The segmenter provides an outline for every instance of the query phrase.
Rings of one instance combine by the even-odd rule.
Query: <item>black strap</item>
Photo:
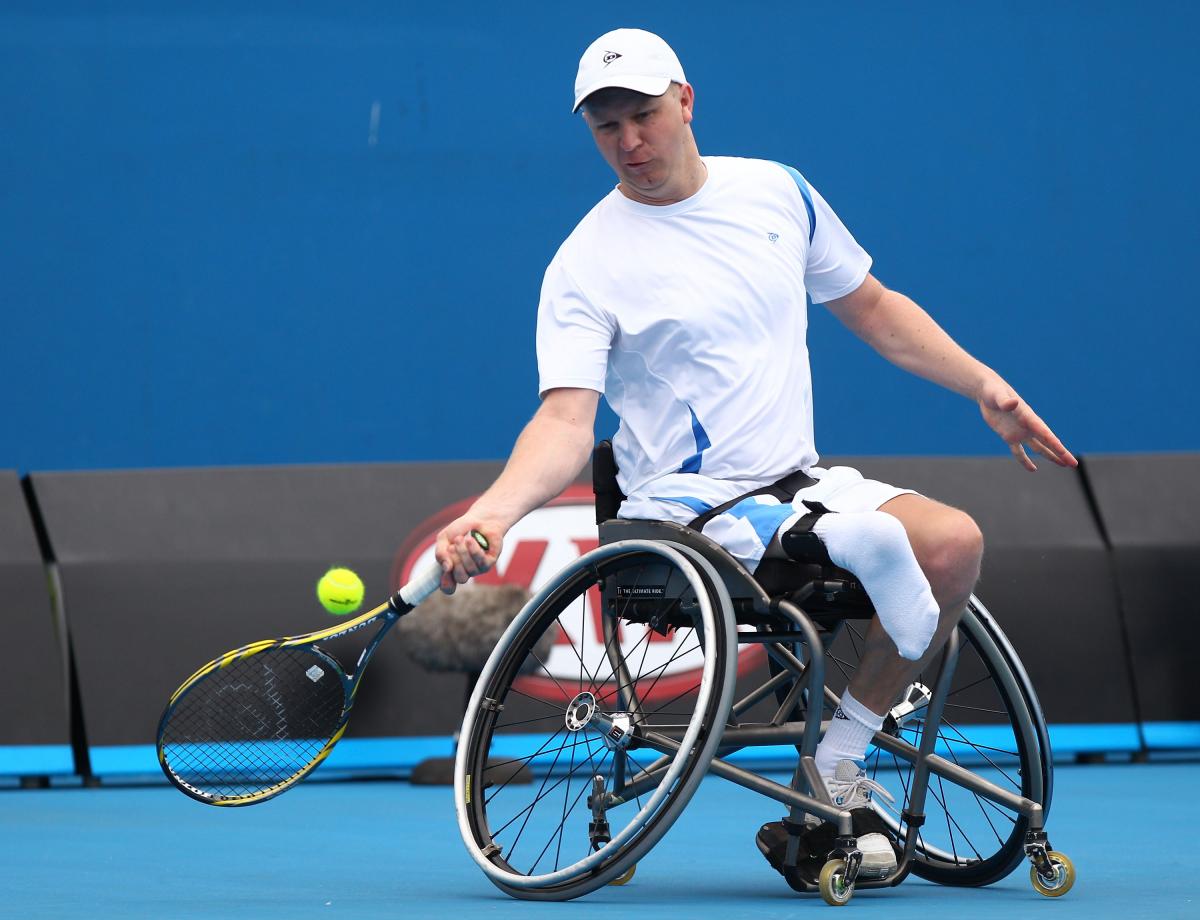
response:
[[[797,470],[774,483],[738,496],[700,515],[688,524],[689,528],[700,531],[715,517],[727,511],[747,498],[759,495],[770,494],[784,502],[790,502],[799,491],[812,485],[817,481],[802,470]]]
[[[789,559],[806,562],[816,562],[826,565],[834,565],[822,541],[812,530],[818,518],[831,512],[819,502],[801,501],[810,512],[803,516],[786,532],[780,535],[781,548]]]

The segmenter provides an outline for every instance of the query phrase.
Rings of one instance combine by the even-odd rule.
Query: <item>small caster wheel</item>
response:
[[[623,873],[608,883],[611,886],[622,886],[628,883],[634,876],[637,866],[636,862]]]
[[[847,904],[853,896],[853,886],[846,883],[846,861],[842,859],[832,859],[825,863],[819,875],[819,890],[826,903],[832,906],[841,906]]]
[[[1031,883],[1037,892],[1048,897],[1060,897],[1066,894],[1073,886],[1076,876],[1076,872],[1072,862],[1066,855],[1055,851],[1048,851],[1047,856],[1055,872],[1054,880],[1047,880],[1040,875],[1036,866],[1031,867],[1030,873]]]

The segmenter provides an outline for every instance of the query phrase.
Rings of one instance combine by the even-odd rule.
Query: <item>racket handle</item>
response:
[[[391,601],[392,607],[402,614],[409,612],[421,603],[439,588],[443,572],[441,566],[435,561],[419,572],[397,591]],[[487,539],[477,531],[470,532],[482,549],[487,550],[489,546]]]

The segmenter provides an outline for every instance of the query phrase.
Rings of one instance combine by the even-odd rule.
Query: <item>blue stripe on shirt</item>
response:
[[[700,472],[703,452],[711,446],[710,440],[705,430],[699,421],[690,404],[688,408],[691,416],[692,429],[697,449],[696,453],[685,460],[678,472],[683,473],[696,473]]]
[[[816,221],[815,212],[810,190],[806,181],[798,171],[792,167],[781,163],[776,163],[791,175],[801,194],[805,205],[810,225],[809,238],[810,245],[814,239]]]

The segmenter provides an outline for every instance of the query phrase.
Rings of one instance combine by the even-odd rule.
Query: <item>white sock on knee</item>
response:
[[[854,698],[847,687],[842,696],[840,703],[831,720],[829,728],[817,748],[815,757],[817,769],[823,777],[832,777],[839,762],[843,760],[862,761],[875,732],[882,727],[884,716],[873,713]]]
[[[939,608],[933,597],[928,581],[917,562],[903,525],[898,519],[883,511],[823,514],[814,524],[813,531],[821,540],[834,564],[851,572],[861,581],[871,600],[882,625],[904,658],[916,661],[926,652],[938,624]]]

